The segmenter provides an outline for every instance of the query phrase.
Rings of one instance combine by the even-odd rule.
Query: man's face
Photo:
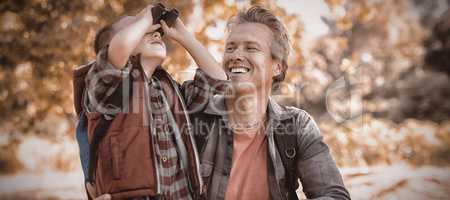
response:
[[[245,23],[236,25],[231,29],[225,44],[225,51],[223,59],[223,67],[231,82],[235,90],[252,92],[251,90],[260,89],[269,90],[272,85],[272,78],[279,73],[280,66],[279,62],[273,59],[271,55],[271,45],[273,38],[272,32],[266,25],[258,23]]]

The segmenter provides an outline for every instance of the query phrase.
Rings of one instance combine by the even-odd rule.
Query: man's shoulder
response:
[[[304,124],[313,119],[312,117],[306,110],[293,106],[279,105],[280,107],[279,111],[281,115],[286,117],[289,118],[294,118],[298,123],[303,124]]]
[[[319,128],[312,116],[306,111],[302,109],[296,107],[290,106],[284,106],[286,112],[291,114],[295,122],[293,131],[296,137],[297,141],[297,146],[301,153],[302,158],[305,159],[317,154],[319,152],[324,151],[328,149],[327,145],[323,142],[323,137]]]
[[[286,108],[288,111],[289,112],[299,120],[297,121],[304,122],[308,121],[312,119],[312,117],[307,111],[297,107],[291,106],[287,106]]]
[[[285,116],[289,116],[289,119],[293,119],[291,120],[293,121],[289,120],[288,121],[294,122],[294,130],[297,134],[297,136],[302,137],[310,135],[321,136],[320,131],[318,126],[312,116],[306,111],[300,108],[292,106],[279,106],[282,108],[281,111]]]

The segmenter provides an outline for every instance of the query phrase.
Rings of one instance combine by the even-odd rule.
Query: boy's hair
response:
[[[271,45],[271,50],[272,58],[282,61],[282,69],[281,74],[274,77],[273,80],[273,84],[279,83],[285,79],[286,72],[288,67],[287,62],[290,50],[290,43],[288,34],[286,29],[282,22],[267,9],[263,8],[259,6],[254,6],[245,11],[241,11],[235,16],[231,18],[227,23],[227,30],[230,31],[234,25],[246,23],[260,23],[265,25],[272,31],[273,35],[273,39]]]
[[[114,34],[113,27],[112,29],[112,24],[108,24],[97,31],[94,42],[94,50],[96,54],[109,43],[112,38]]]

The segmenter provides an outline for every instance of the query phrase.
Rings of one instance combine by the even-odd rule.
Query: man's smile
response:
[[[250,69],[244,66],[236,66],[229,68],[229,72],[230,72],[234,74],[239,74],[246,73],[250,71]]]

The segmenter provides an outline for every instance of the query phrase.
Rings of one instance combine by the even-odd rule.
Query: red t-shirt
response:
[[[267,137],[262,130],[256,133],[235,133],[233,136],[233,152],[231,172],[225,196],[225,200],[251,199],[266,200],[270,199],[268,184],[267,155]]]

